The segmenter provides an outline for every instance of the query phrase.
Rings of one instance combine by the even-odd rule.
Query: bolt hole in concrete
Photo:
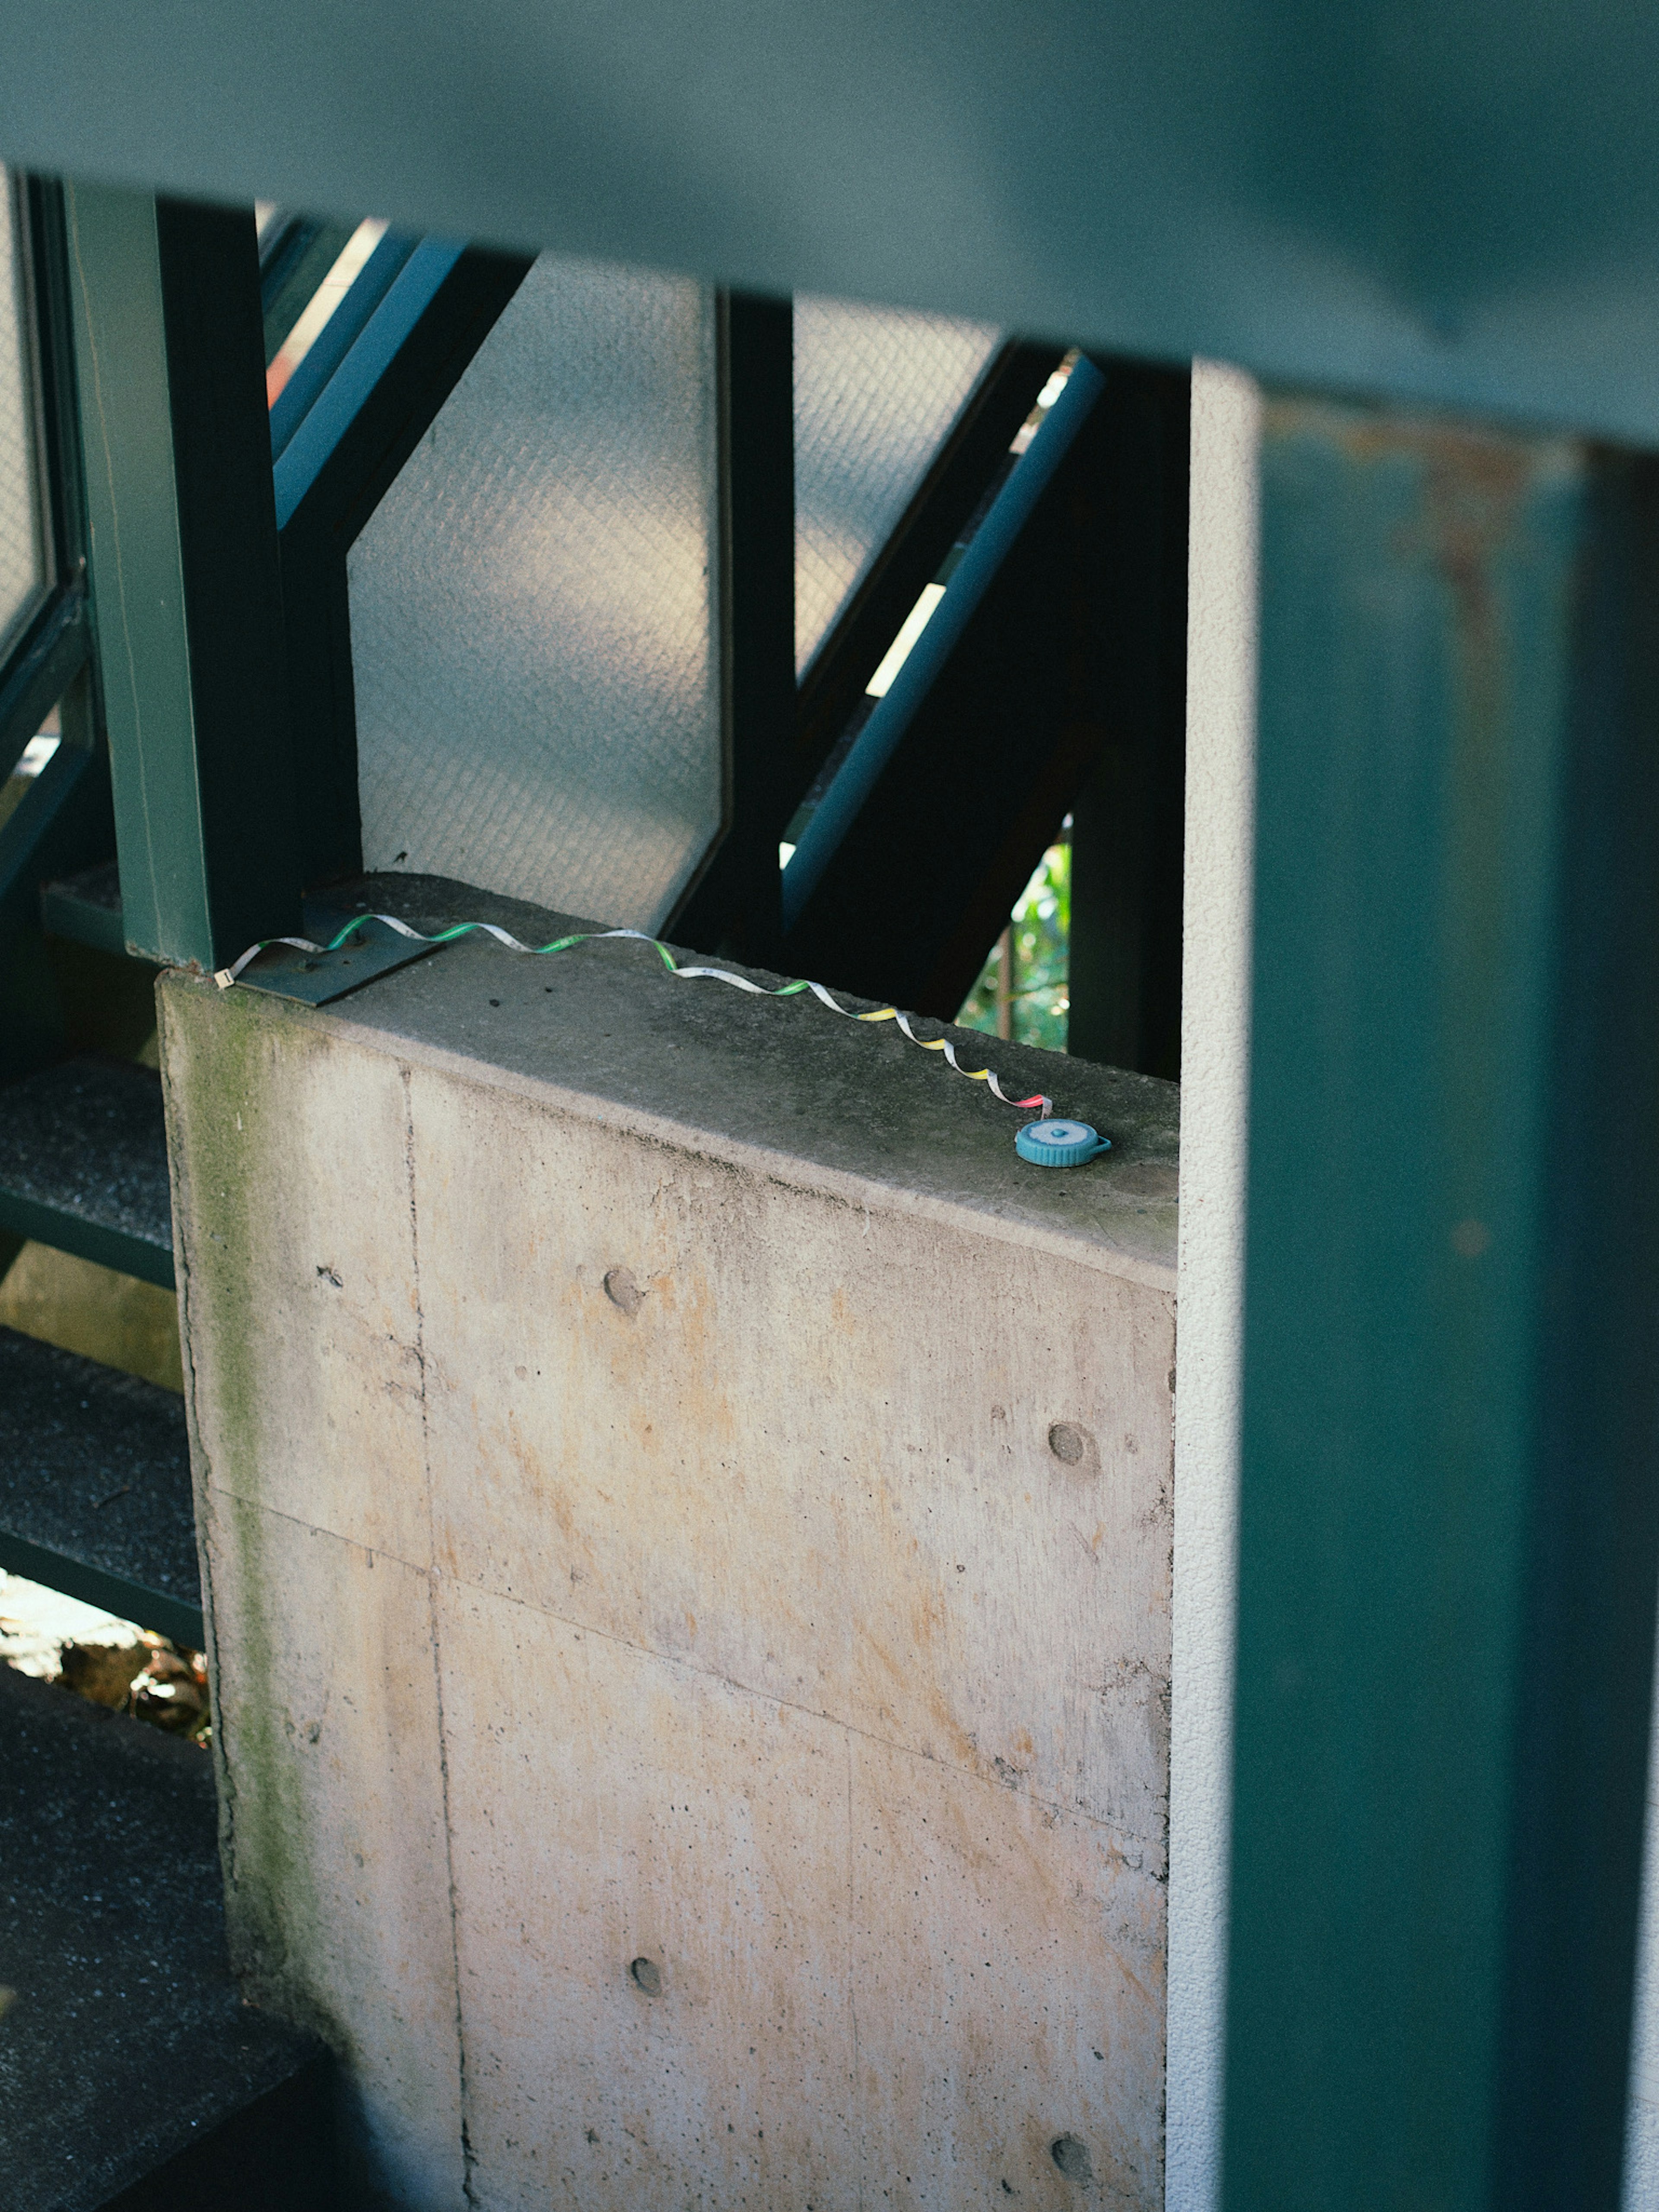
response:
[[[1092,2162],[1087,2148],[1081,2139],[1069,2133],[1060,2136],[1050,2145],[1050,2154],[1055,2167],[1069,2180],[1086,2185],[1093,2180]]]
[[[1051,1425],[1048,1432],[1048,1447],[1055,1458],[1066,1466],[1080,1465],[1089,1455],[1091,1440],[1087,1431],[1076,1424],[1060,1421]]]
[[[631,1960],[629,1972],[635,1984],[648,1996],[654,1997],[661,1991],[661,1975],[657,1963],[641,1955]]]
[[[615,1267],[606,1273],[603,1279],[603,1287],[609,1300],[630,1319],[636,1316],[643,1304],[644,1293],[638,1285],[630,1270],[625,1267]]]

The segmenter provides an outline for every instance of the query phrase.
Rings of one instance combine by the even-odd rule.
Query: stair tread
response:
[[[0,2021],[0,2101],[6,2154],[0,2160],[0,2212],[93,2212],[316,2063],[318,2045],[243,2003],[228,1964],[211,1760],[207,1753],[0,1666],[0,1979],[16,1994]]]
[[[118,863],[111,860],[82,871],[70,878],[51,880],[42,886],[44,895],[58,894],[119,917],[121,908]]]
[[[15,1199],[150,1249],[171,1274],[171,1218],[161,1085],[159,1074],[149,1068],[97,1055],[86,1055],[39,1072],[0,1090],[0,1225],[5,1225],[5,1200]]]
[[[0,1564],[5,1564],[6,1535],[199,1612],[201,1602],[185,1422],[182,1399],[167,1390],[0,1327]],[[141,1625],[169,1628],[167,1620],[141,1618]]]

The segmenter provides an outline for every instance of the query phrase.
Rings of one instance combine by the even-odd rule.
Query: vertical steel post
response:
[[[1229,2212],[1508,2212],[1618,2203],[1659,1546],[1659,471],[1649,458],[1305,399],[1269,403],[1263,431],[1259,785],[1224,2200]]]
[[[1100,519],[1091,628],[1109,640],[1109,675],[1099,703],[1098,750],[1073,800],[1068,1049],[1079,1057],[1176,1079],[1180,1066],[1186,724],[1188,532],[1191,422],[1191,375],[1163,368],[1118,364],[1107,399],[1109,428],[1101,473],[1107,496]]]
[[[256,938],[297,927],[300,911],[295,796],[285,705],[285,665],[253,216],[72,182],[65,200],[95,630],[110,750],[125,938],[130,950],[152,959],[213,968]]]
[[[727,949],[752,961],[775,965],[781,956],[781,920],[778,847],[796,796],[793,785],[797,702],[794,653],[793,313],[791,300],[724,292],[717,298],[717,376],[720,416],[722,682],[728,781],[726,835],[670,925],[689,944]]]

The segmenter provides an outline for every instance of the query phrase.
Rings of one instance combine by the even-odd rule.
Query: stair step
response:
[[[329,2062],[321,2046],[244,2004],[228,1967],[211,1757],[202,1750],[0,1666],[0,1978],[12,1993],[0,2023],[0,2113],[4,2114],[0,2212],[319,2212],[334,2202]]]
[[[46,883],[41,891],[41,924],[48,934],[69,938],[109,954],[125,955],[124,927],[118,865],[111,860],[71,878]]]
[[[41,922],[46,934],[69,939],[104,952],[127,957],[125,931],[118,863],[111,860],[73,876],[45,883],[41,890]],[[324,943],[354,914],[355,907],[340,905],[341,887],[334,886],[306,896],[303,902],[305,934]]]
[[[184,1407],[175,1394],[0,1327],[0,1565],[200,1650],[204,1641]]]
[[[170,1206],[161,1079],[154,1070],[100,1056],[86,1056],[41,1071],[0,1090],[0,1231],[26,1237],[166,1288],[174,1288]]]

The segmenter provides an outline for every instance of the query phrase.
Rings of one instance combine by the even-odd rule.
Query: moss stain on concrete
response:
[[[270,1127],[270,1100],[291,1095],[271,1079],[279,1059],[326,1050],[326,1040],[300,1029],[276,1039],[254,994],[218,994],[211,985],[173,974],[158,988],[179,1264],[180,1316],[187,1344],[211,1347],[210,1389],[194,1370],[185,1376],[210,1622],[224,1869],[234,1964],[256,1999],[341,2045],[339,2025],[319,2016],[314,1996],[292,1963],[313,1954],[319,1917],[304,1780],[292,1757],[295,1719],[282,1701],[294,1656],[284,1651],[265,1550],[265,1516],[257,1503],[266,1420],[275,1410],[263,1379],[258,1221],[270,1209],[269,1184],[284,1168],[285,1132]],[[211,1630],[214,1599],[232,1590],[237,1626],[234,1664],[228,1666]],[[197,1304],[213,1313],[211,1328],[191,1325]],[[189,1000],[215,999],[210,1019]]]

